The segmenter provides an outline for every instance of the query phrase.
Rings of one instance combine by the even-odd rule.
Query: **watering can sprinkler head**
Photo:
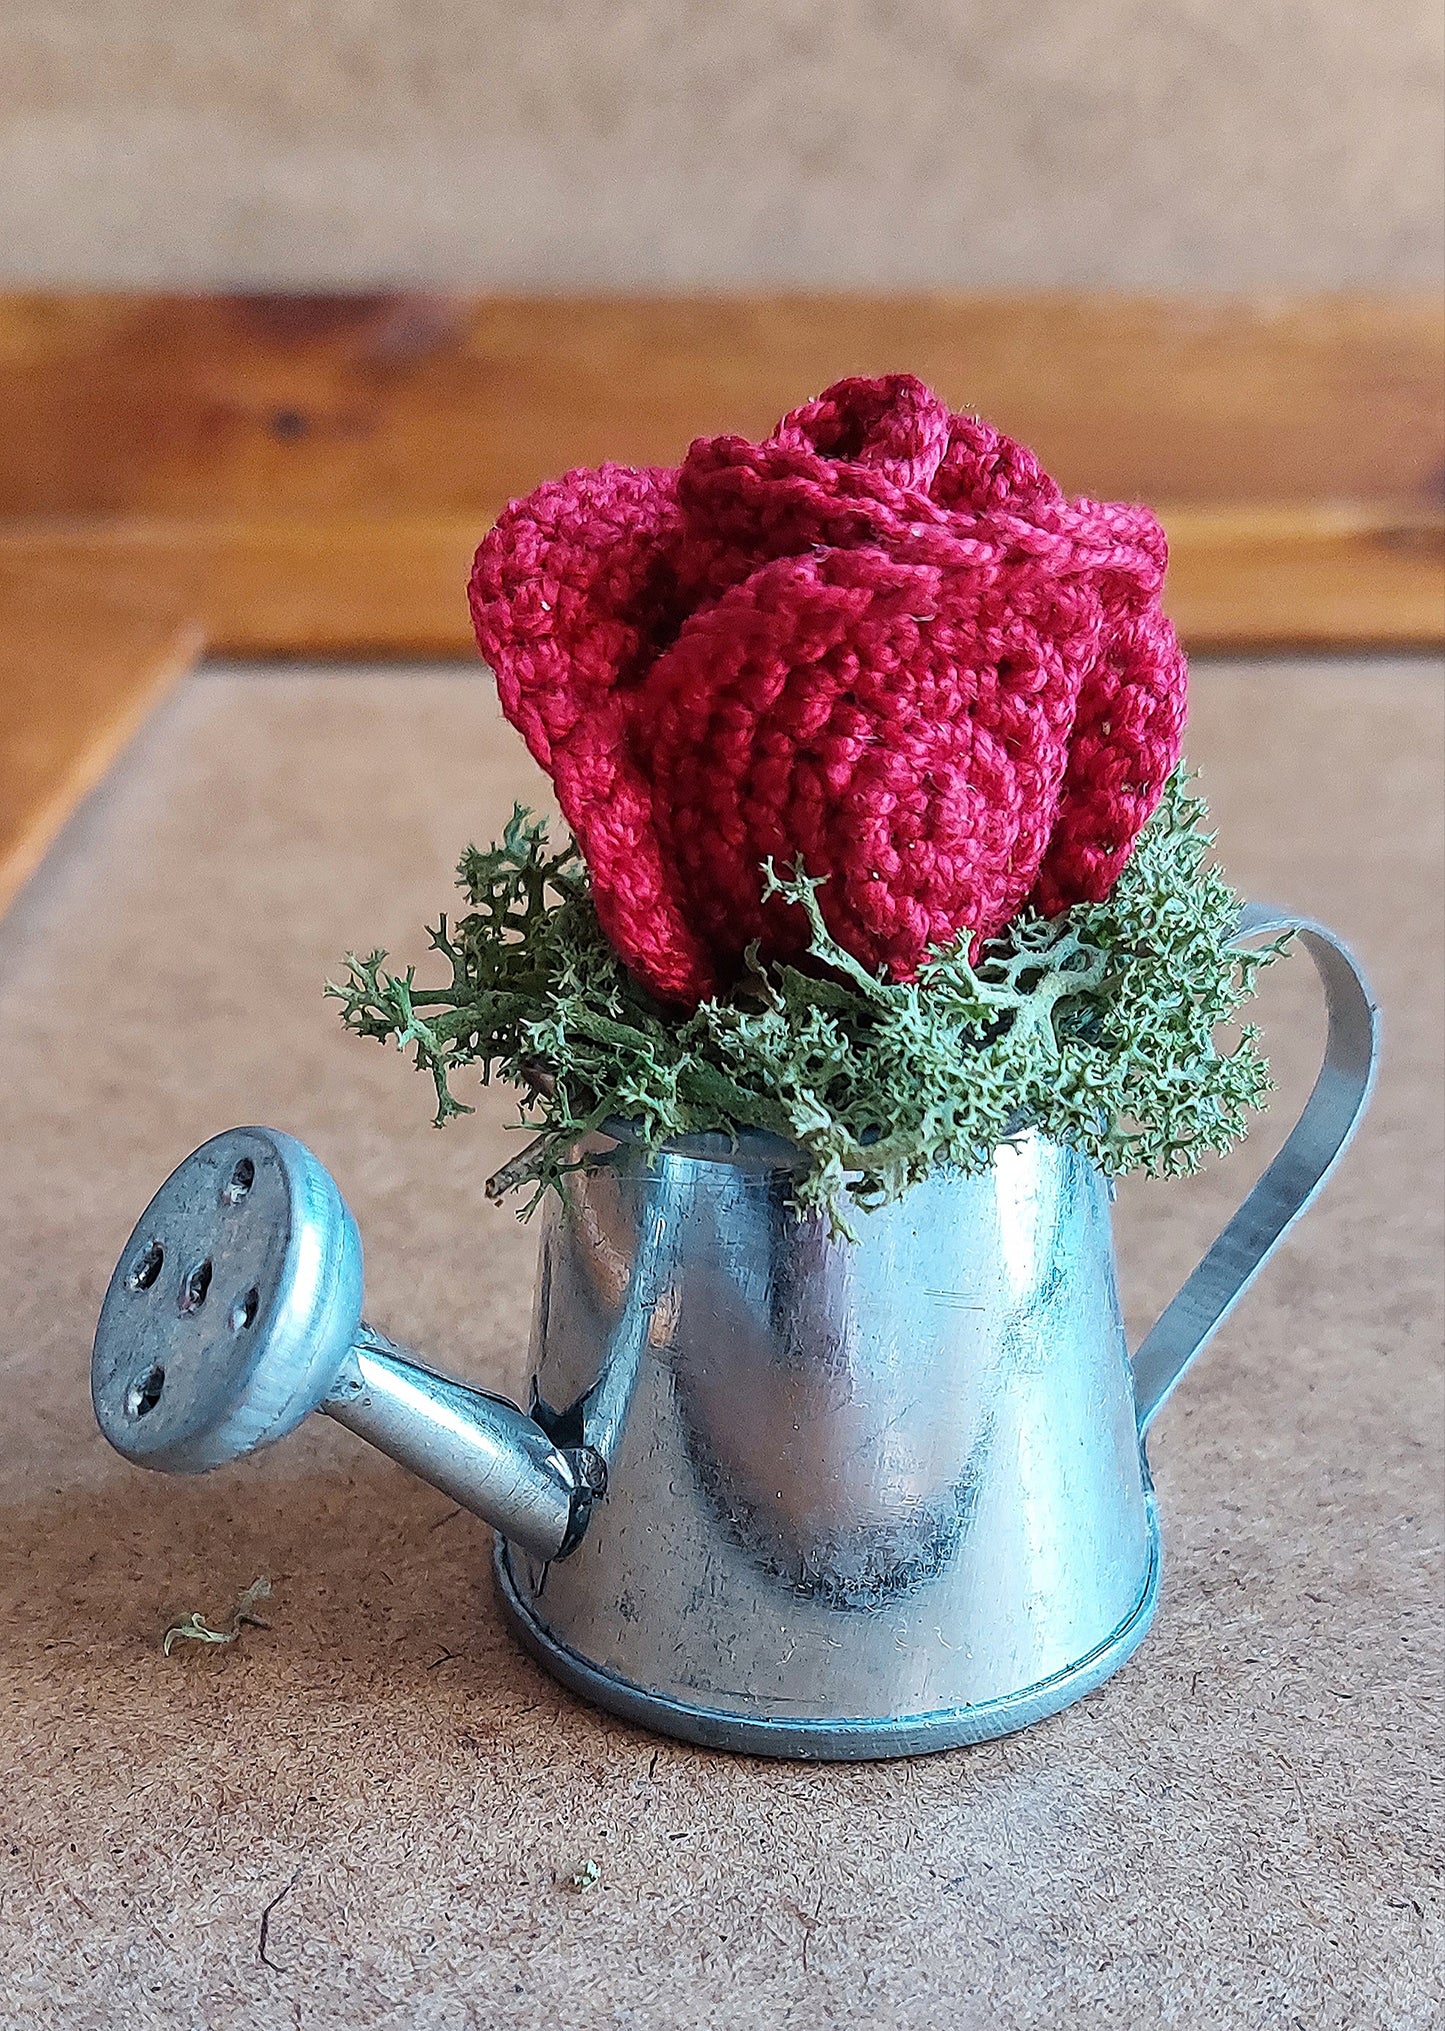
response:
[[[91,1396],[106,1439],[131,1462],[165,1471],[197,1474],[284,1438],[313,1410],[342,1423],[544,1561],[566,1556],[581,1540],[594,1498],[605,1487],[605,1466],[591,1447],[558,1447],[540,1425],[507,1400],[466,1386],[422,1365],[362,1321],[363,1262],[357,1226],[329,1172],[304,1145],[276,1130],[242,1127],[218,1135],[187,1158],[158,1191],[140,1219],[109,1283],[94,1342]]]

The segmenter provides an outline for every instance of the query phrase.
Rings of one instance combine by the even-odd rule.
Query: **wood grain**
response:
[[[1384,504],[1397,513],[1439,512],[1445,483],[1445,409],[1439,372],[1445,321],[1434,298],[1333,297],[1279,302],[1134,299],[1065,295],[473,301],[416,296],[238,298],[0,296],[0,514],[225,519],[297,516],[477,516],[570,464],[675,461],[696,433],[766,430],[781,412],[842,373],[910,369],[1031,444],[1068,489],[1184,506]]]
[[[194,616],[213,654],[237,658],[438,658],[476,655],[465,600],[466,578],[479,530],[502,503],[497,500],[475,514],[432,517],[187,522],[130,518],[0,525],[0,568],[60,572],[110,597],[144,585],[161,604]],[[1163,509],[1173,553],[1165,600],[1186,642],[1195,650],[1273,647],[1414,647],[1435,644],[1445,630],[1441,530],[1431,517],[1303,508],[1229,510]]]
[[[122,747],[199,653],[202,632],[189,617],[134,599],[98,597],[62,572],[21,578],[0,563],[0,912],[8,907],[71,812],[102,777]]]
[[[197,617],[215,651],[237,655],[449,655],[470,650],[462,586],[474,545],[506,499],[573,464],[675,460],[698,432],[764,432],[782,410],[840,373],[908,366],[1032,444],[1069,489],[1151,502],[1164,517],[1174,548],[1171,606],[1192,647],[1438,642],[1445,633],[1439,534],[1445,469],[1444,314],[1429,297],[1197,302],[1076,296],[470,301],[419,296],[237,298],[0,296],[0,554],[23,566],[76,572],[107,592],[142,587]]]
[[[1431,297],[1192,302],[1074,296],[473,301],[413,295],[253,298],[0,295],[0,908],[148,707],[201,645],[233,657],[471,656],[463,586],[474,546],[506,499],[575,464],[676,461],[694,435],[728,429],[759,435],[787,408],[842,373],[910,369],[1033,445],[1068,489],[1150,502],[1166,522],[1174,555],[1166,600],[1191,648],[1400,647],[1445,641],[1441,511],[1445,481],[1444,314]]]

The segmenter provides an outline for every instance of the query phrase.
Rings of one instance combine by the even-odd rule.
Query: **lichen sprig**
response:
[[[596,921],[583,865],[573,844],[554,851],[543,826],[518,807],[497,846],[464,854],[457,876],[470,910],[454,927],[444,917],[429,937],[452,974],[443,986],[419,987],[414,970],[388,971],[384,952],[349,960],[346,980],[329,986],[352,1030],[409,1051],[434,1082],[439,1123],[467,1110],[452,1084],[467,1069],[523,1087],[522,1115],[541,1136],[530,1174],[539,1188],[560,1174],[579,1135],[622,1118],[652,1147],[686,1133],[766,1130],[798,1146],[795,1199],[847,1226],[849,1209],[892,1200],[941,1163],[979,1171],[1002,1142],[1031,1126],[1082,1151],[1109,1173],[1181,1174],[1237,1140],[1270,1083],[1253,1027],[1237,1022],[1260,967],[1279,947],[1245,952],[1233,943],[1239,901],[1210,859],[1205,811],[1181,772],[1172,781],[1109,898],[1048,920],[1026,911],[971,962],[968,938],[932,956],[913,983],[879,980],[831,939],[807,870],[762,870],[766,889],[805,914],[809,957],[800,965],[765,963],[752,951],[738,986],[687,1015],[659,1005],[627,972]]]

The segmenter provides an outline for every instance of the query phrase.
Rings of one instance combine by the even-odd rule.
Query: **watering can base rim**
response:
[[[1101,1685],[1127,1661],[1149,1632],[1158,1603],[1161,1551],[1156,1506],[1149,1500],[1149,1566],[1140,1596],[1131,1611],[1103,1641],[1079,1659],[1041,1681],[990,1701],[922,1714],[843,1719],[757,1718],[693,1705],[636,1684],[594,1664],[563,1643],[540,1623],[518,1588],[511,1571],[507,1540],[497,1537],[493,1557],[494,1575],[503,1610],[525,1651],[566,1688],[589,1703],[652,1732],[711,1749],[805,1761],[864,1761],[923,1754],[970,1746],[1022,1730],[1065,1709]]]

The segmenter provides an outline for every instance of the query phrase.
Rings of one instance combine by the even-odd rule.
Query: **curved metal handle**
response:
[[[1343,943],[1324,926],[1286,911],[1250,904],[1240,912],[1237,942],[1289,930],[1297,932],[1311,954],[1326,994],[1328,1029],[1323,1065],[1304,1108],[1283,1147],[1141,1344],[1133,1363],[1139,1426],[1144,1433],[1169,1394],[1242,1295],[1290,1226],[1306,1210],[1350,1140],[1369,1099],[1379,1055],[1379,1013],[1359,965]]]

